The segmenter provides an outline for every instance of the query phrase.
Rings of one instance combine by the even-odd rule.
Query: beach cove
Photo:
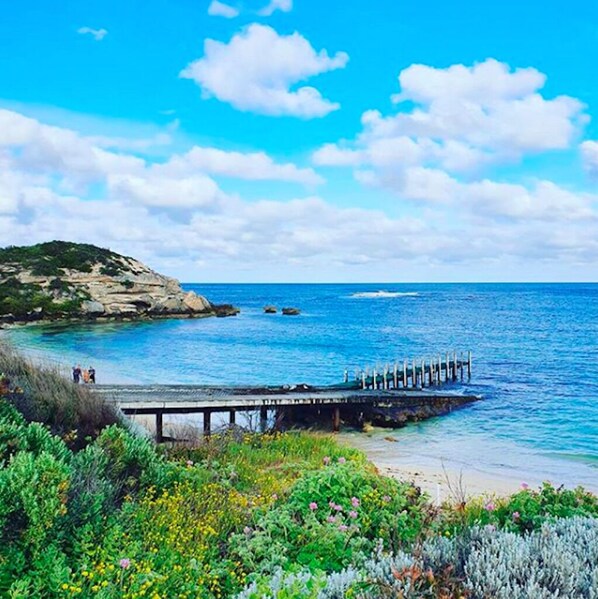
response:
[[[197,384],[329,384],[341,382],[344,371],[410,356],[430,357],[455,346],[471,348],[475,359],[471,383],[455,385],[454,392],[482,394],[485,400],[445,417],[368,437],[357,434],[356,441],[381,468],[401,468],[417,479],[415,472],[429,472],[433,492],[443,466],[455,476],[463,470],[465,479],[508,481],[506,491],[524,481],[531,484],[545,480],[569,486],[580,484],[595,489],[598,476],[596,441],[598,437],[598,365],[593,358],[598,331],[598,285],[487,284],[399,285],[184,285],[186,289],[203,293],[216,302],[231,301],[242,309],[238,318],[205,320],[28,327],[3,332],[16,346],[68,369],[73,362],[92,363],[98,372],[98,382],[180,383]],[[303,314],[292,318],[263,312],[263,305],[298,305]],[[399,442],[383,440],[389,434]]]

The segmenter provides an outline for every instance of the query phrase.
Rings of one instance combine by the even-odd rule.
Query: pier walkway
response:
[[[404,360],[400,369],[398,364],[359,371],[351,381],[346,370],[344,383],[325,387],[302,385],[270,387],[244,386],[170,385],[96,385],[95,390],[107,400],[116,404],[127,415],[154,415],[157,441],[163,441],[163,418],[165,414],[184,414],[201,413],[203,417],[203,431],[208,436],[211,431],[211,414],[229,412],[229,422],[234,425],[237,412],[260,412],[260,430],[266,430],[269,414],[275,412],[277,423],[285,418],[288,422],[298,415],[331,419],[332,429],[338,432],[342,415],[353,418],[364,413],[403,412],[412,415],[426,413],[428,417],[480,398],[476,396],[466,396],[439,389],[440,384],[453,382],[471,375],[471,355],[458,359],[456,353],[451,356],[447,354],[445,360],[411,361],[411,366]]]

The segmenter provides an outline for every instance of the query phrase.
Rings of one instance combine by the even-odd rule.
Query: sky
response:
[[[0,3],[0,245],[24,245],[56,239],[92,243],[141,259],[153,268],[187,282],[598,281],[598,117],[598,4],[587,0],[484,3],[470,1],[242,0],[21,0]]]

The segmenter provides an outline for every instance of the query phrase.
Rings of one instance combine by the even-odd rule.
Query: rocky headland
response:
[[[32,246],[0,248],[0,323],[20,323],[51,320],[129,320],[151,318],[228,316],[237,314],[240,310],[230,305],[216,305],[201,295],[183,290],[176,279],[159,274],[139,261],[93,245],[55,241]]]

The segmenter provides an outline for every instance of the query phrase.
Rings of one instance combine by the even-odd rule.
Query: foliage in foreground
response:
[[[568,597],[595,597],[598,589],[595,567],[597,498],[589,493],[545,487],[538,491],[526,489],[506,500],[435,509],[414,486],[379,476],[359,452],[339,446],[330,436],[294,433],[261,435],[230,433],[193,447],[160,448],[118,426],[108,426],[83,448],[72,443],[70,430],[57,437],[42,423],[30,423],[9,403],[0,399],[0,596],[23,599],[63,599],[73,597],[106,599],[260,597],[292,598],[457,597],[551,597],[566,590]],[[524,595],[533,583],[535,595]]]
[[[14,406],[29,420],[43,423],[49,427],[51,431],[67,439],[70,447],[79,448],[85,445],[88,437],[95,438],[104,427],[121,422],[120,417],[116,409],[94,394],[89,388],[82,385],[74,385],[57,370],[51,367],[40,367],[18,354],[8,345],[0,344],[0,394],[6,401]]]
[[[365,599],[392,598],[451,597],[466,596],[499,599],[531,599],[595,597],[598,590],[598,519],[576,517],[544,523],[538,530],[522,535],[489,527],[475,527],[455,538],[431,537],[410,553],[400,552],[394,555],[375,554],[359,568],[351,567],[333,574],[305,569],[293,572],[280,569],[271,578],[262,578],[254,582],[238,595],[236,599],[275,599],[281,597],[301,597],[307,599],[341,599],[345,597],[359,597]]]

